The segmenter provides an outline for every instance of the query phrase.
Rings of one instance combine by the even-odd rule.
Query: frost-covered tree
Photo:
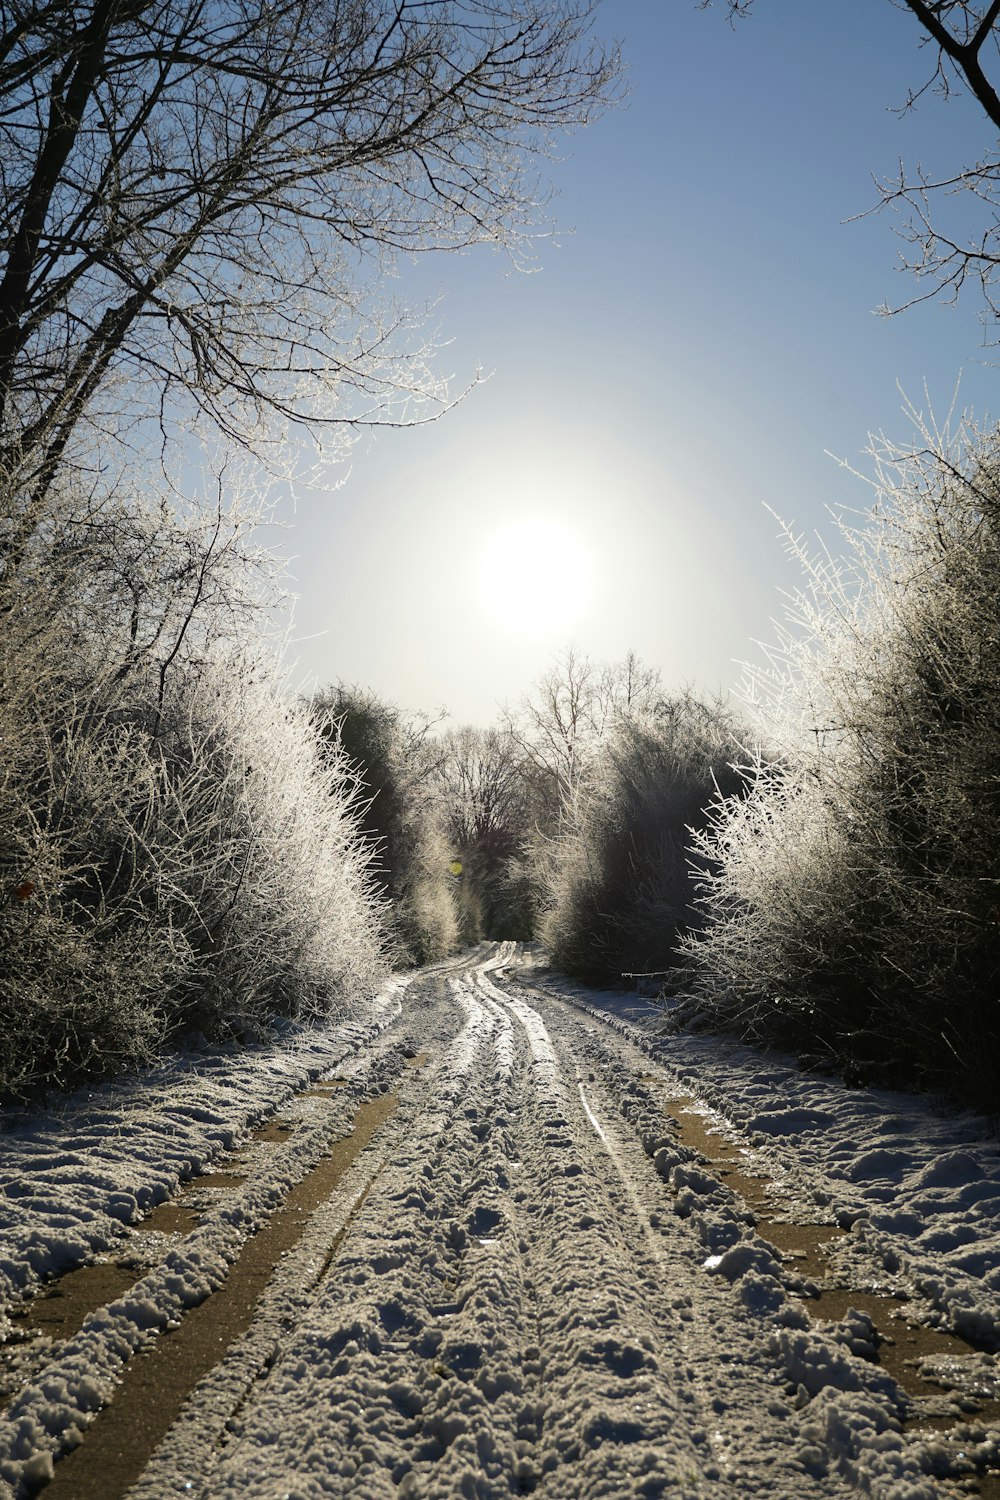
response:
[[[236,0],[25,0],[2,0],[0,27],[0,482],[15,483],[27,529],[84,417],[89,430],[127,441],[136,418],[153,418],[169,435],[197,416],[229,438],[250,439],[269,415],[312,423],[401,419],[411,399],[436,412],[444,394],[407,336],[409,317],[379,303],[386,268],[395,255],[486,242],[517,250],[537,216],[540,195],[534,164],[562,130],[588,122],[613,93],[617,58],[590,40],[591,0],[291,0],[248,6]]]
[[[663,691],[658,671],[645,667],[632,652],[619,663],[600,663],[569,646],[540,677],[515,710],[504,710],[505,724],[521,749],[526,775],[532,784],[538,817],[547,829],[557,827],[563,811],[570,809],[588,777],[604,737],[618,720],[653,710]]]
[[[525,761],[520,744],[507,727],[479,729],[469,725],[449,732],[441,738],[438,777],[444,820],[452,850],[461,868],[458,891],[464,939],[469,942],[485,937],[495,939],[528,939],[533,935],[535,908],[533,883],[526,857],[532,835],[532,800]]]
[[[273,459],[287,424],[306,424],[313,435],[435,415],[449,399],[408,314],[383,295],[396,256],[489,243],[520,257],[544,208],[537,169],[562,131],[588,122],[615,93],[616,55],[591,41],[591,0],[285,0],[249,7],[236,0],[0,0],[0,876],[5,969],[0,979],[0,1082],[11,1092],[144,1059],[178,1026],[253,1028],[275,1010],[307,1015],[361,996],[383,969],[384,903],[368,869],[372,848],[359,831],[357,774],[302,707],[287,704],[260,631],[273,596],[258,584],[272,576],[225,497],[151,498],[150,468],[188,485],[195,451],[221,470],[239,445]],[[411,883],[406,896],[422,932],[449,946],[447,904],[426,903]]]

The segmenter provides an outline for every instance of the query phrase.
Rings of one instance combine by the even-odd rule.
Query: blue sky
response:
[[[886,214],[846,223],[876,200],[872,175],[892,176],[898,163],[950,168],[972,161],[989,143],[989,127],[972,103],[926,98],[914,114],[891,112],[931,71],[913,19],[886,0],[839,0],[836,6],[761,0],[751,20],[730,28],[722,3],[703,13],[692,0],[604,0],[598,30],[621,39],[628,68],[629,101],[566,144],[566,159],[552,167],[558,239],[539,248],[540,271],[520,276],[490,251],[431,258],[401,270],[400,295],[441,294],[442,365],[461,387],[480,367],[491,376],[438,423],[358,445],[340,489],[300,494],[287,543],[297,595],[293,650],[299,678],[359,681],[409,709],[447,706],[456,721],[490,722],[501,701],[514,702],[566,643],[605,660],[634,649],[671,684],[728,689],[782,607],[778,590],[796,585],[766,505],[805,531],[829,531],[826,506],[867,504],[867,492],[828,453],[861,467],[869,430],[907,440],[900,388],[918,405],[945,411],[960,377],[961,402],[984,418],[997,409],[996,382],[975,302],[923,305],[888,321],[871,310],[911,295],[915,284],[894,270],[902,247]],[[518,577],[501,541],[506,527],[535,520],[562,531],[570,555],[566,567],[546,558],[555,589],[548,608],[536,607],[543,584],[528,565]]]

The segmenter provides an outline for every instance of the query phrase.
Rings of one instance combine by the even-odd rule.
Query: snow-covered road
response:
[[[70,1098],[49,1116],[11,1119],[0,1142],[0,1291],[7,1309],[6,1410],[0,1418],[2,1494],[134,1500],[311,1500],[315,1497],[614,1497],[873,1496],[899,1500],[992,1491],[988,1470],[1000,1457],[995,1350],[1000,1344],[1000,1157],[975,1120],[939,1117],[908,1096],[858,1094],[727,1042],[656,1036],[640,1002],[587,995],[536,971],[524,951],[504,944],[394,982],[365,1016],[251,1055],[207,1053],[173,1061],[152,1075]],[[978,1349],[928,1333],[917,1355],[938,1383],[901,1391],[866,1309],[879,1290],[909,1299],[886,1307],[975,1339]],[[65,1269],[82,1263],[79,1316],[45,1322],[75,1299]],[[825,1260],[795,1250],[796,1224],[810,1246],[831,1241]]]

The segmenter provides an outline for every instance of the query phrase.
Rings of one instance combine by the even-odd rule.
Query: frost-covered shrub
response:
[[[878,504],[865,527],[842,527],[850,561],[811,560],[796,546],[808,574],[769,668],[756,679],[772,738],[784,738],[782,764],[756,766],[747,797],[722,800],[699,844],[708,867],[701,899],[708,926],[687,948],[693,982],[704,1006],[736,1020],[747,1032],[824,1051],[862,1075],[904,1067],[929,1082],[972,1088],[980,1099],[997,1099],[996,1057],[1000,1048],[1000,609],[1000,447],[996,436],[964,432],[953,442],[927,432],[918,452],[883,451]]]
[[[217,1035],[258,1029],[275,1013],[303,1016],[360,998],[384,973],[379,903],[367,875],[368,852],[356,831],[355,779],[343,755],[329,756],[307,714],[289,705],[265,652],[253,649],[254,613],[239,591],[254,560],[241,554],[239,521],[185,525],[165,508],[131,514],[109,501],[79,503],[68,497],[48,527],[40,526],[17,551],[7,545],[0,587],[0,883],[0,1093],[7,1098],[148,1061],[169,1034],[194,1026]],[[0,525],[17,517],[10,501]]]
[[[695,905],[690,853],[691,829],[704,823],[704,809],[719,792],[736,794],[742,783],[734,764],[739,759],[737,725],[727,708],[687,696],[661,702],[655,713],[621,718],[604,743],[589,786],[549,849],[544,865],[548,901],[540,933],[555,962],[565,971],[596,982],[620,983],[623,974],[665,972],[675,962],[680,935],[702,920]]]
[[[468,849],[458,849],[462,871],[457,884],[457,899],[463,944],[467,946],[483,941],[530,941],[535,934],[540,890],[524,850],[497,858],[485,847]]]
[[[170,968],[171,936],[143,920],[143,903],[123,922],[115,894],[105,895],[101,885],[124,884],[133,842],[119,815],[121,804],[149,789],[148,765],[135,770],[127,736],[105,723],[90,682],[84,692],[53,667],[57,641],[49,638],[47,652],[38,652],[39,637],[12,651],[9,633],[0,626],[0,672],[14,690],[4,695],[0,718],[4,752],[0,770],[0,947],[0,1085],[5,1096],[20,1095],[37,1081],[65,1081],[86,1072],[110,1071],[149,1058],[164,1036],[165,1014],[162,992]],[[93,740],[109,729],[103,754]]]
[[[310,711],[329,743],[345,753],[358,778],[359,820],[372,857],[372,876],[386,899],[397,961],[405,965],[432,962],[454,952],[459,942],[459,928],[450,869],[451,856],[435,787],[436,754],[429,738],[429,722],[406,718],[398,709],[366,689],[340,684],[314,699]]]
[[[175,848],[173,921],[182,930],[193,956],[185,986],[192,1017],[199,1025],[260,1024],[271,1014],[310,1015],[364,994],[380,972],[380,900],[368,873],[369,851],[357,832],[357,778],[343,753],[330,753],[305,707],[288,702],[265,666],[232,659],[203,667],[192,684],[179,683],[166,725],[161,728],[165,787],[161,839]]]

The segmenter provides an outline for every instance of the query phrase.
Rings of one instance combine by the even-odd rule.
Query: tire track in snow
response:
[[[318,1500],[321,1495],[363,1500],[500,1500],[533,1492],[542,1500],[619,1500],[634,1496],[721,1500],[847,1497],[862,1491],[885,1500],[923,1500],[933,1489],[877,1483],[811,1457],[804,1427],[783,1396],[783,1371],[769,1343],[778,1325],[772,1311],[741,1301],[742,1290],[707,1272],[698,1214],[679,1218],[669,1192],[622,1113],[646,1060],[598,1023],[503,978],[515,950],[506,944],[444,973],[414,978],[398,1027],[431,1061],[405,1078],[399,1108],[372,1161],[314,1216],[300,1249],[276,1273],[253,1328],[206,1381],[134,1490],[131,1500]]]
[[[564,1145],[578,1158],[579,1168],[568,1170],[585,1185],[586,1210],[577,1221],[577,1233],[558,1237],[549,1254],[570,1259],[569,1282],[577,1296],[597,1308],[570,1359],[559,1364],[564,1387],[553,1402],[565,1422],[565,1413],[589,1404],[593,1414],[582,1430],[583,1442],[569,1440],[568,1452],[583,1494],[659,1494],[665,1485],[679,1484],[686,1495],[733,1493],[722,1472],[711,1440],[716,1417],[713,1389],[706,1389],[686,1356],[688,1299],[664,1291],[678,1281],[676,1258],[669,1264],[651,1220],[651,1204],[644,1202],[635,1185],[634,1167],[585,1090],[580,1064],[563,1037],[558,1051],[542,1017],[523,991],[502,990],[482,978],[499,1003],[511,1010],[525,1030],[533,1056],[546,1075],[550,1100],[568,1129]],[[571,1492],[568,1475],[556,1469],[549,1489],[553,1497]],[[579,1377],[580,1367],[599,1372],[603,1366],[612,1379],[591,1379],[589,1391]],[[581,1278],[580,1257],[596,1248],[596,1263],[589,1267],[590,1285]],[[615,1455],[599,1451],[610,1444],[619,1448]],[[600,1165],[603,1159],[614,1167],[611,1175]],[[623,1408],[641,1418],[619,1416]]]
[[[476,1354],[468,1332],[493,1343],[489,1353],[502,1356],[504,1285],[474,1245],[495,1224],[489,1204],[495,1191],[486,1106],[509,1066],[494,1019],[460,978],[453,990],[465,1020],[429,1078],[420,1109],[408,1123],[400,1119],[398,1152],[362,1209],[314,1300],[242,1418],[238,1432],[204,1492],[218,1497],[290,1493],[285,1475],[293,1471],[303,1494],[347,1492],[353,1495],[462,1494],[465,1469],[500,1471],[512,1458],[506,1451],[492,1458],[476,1420],[504,1403],[503,1357],[492,1359],[493,1387],[477,1385],[461,1361]],[[311,1391],[318,1380],[323,1393],[322,1419],[316,1432]],[[517,1319],[517,1287],[505,1311]]]
[[[686,1216],[679,1224],[672,1212],[647,1216],[640,1204],[639,1221],[668,1232],[632,1238],[638,1259],[640,1238],[655,1246],[659,1265],[670,1263],[667,1285],[684,1286],[687,1311],[679,1347],[710,1414],[709,1431],[722,1469],[739,1494],[798,1496],[806,1485],[810,1494],[864,1493],[900,1500],[927,1500],[940,1492],[923,1472],[919,1445],[910,1449],[900,1437],[891,1381],[862,1359],[846,1370],[844,1345],[834,1336],[796,1333],[806,1322],[799,1307],[789,1308],[772,1277],[759,1278],[751,1270],[729,1289],[724,1278],[704,1274],[722,1256],[705,1257],[714,1230],[735,1228],[732,1209],[715,1223],[711,1198],[733,1199],[731,1193],[706,1172],[693,1167],[686,1172],[696,1191],[680,1189],[676,1208]],[[523,988],[514,979],[512,999],[545,1012],[557,1048],[578,1073],[590,1059],[595,1093],[607,1099],[606,1113],[581,1094],[583,1112],[598,1119],[597,1135],[617,1142],[610,1155],[628,1163],[620,1176],[634,1210],[637,1190],[645,1202],[669,1202],[649,1157],[654,1141],[623,1128],[620,1117],[631,1115],[637,1078],[651,1067],[648,1059],[608,1027],[549,997]],[[809,1395],[801,1413],[781,1398],[785,1379],[803,1357],[819,1379],[818,1400]],[[688,1228],[687,1268],[677,1265],[677,1248]],[[745,1239],[738,1253],[752,1261],[756,1241]],[[654,1065],[669,1085],[669,1070]],[[709,1192],[703,1213],[698,1193]],[[737,1208],[735,1220],[747,1217]]]
[[[307,1119],[288,1145],[261,1159],[245,1188],[215,1206],[182,1241],[168,1236],[166,1257],[152,1266],[123,1297],[87,1316],[79,1333],[57,1346],[0,1420],[0,1496],[33,1492],[52,1472],[53,1458],[78,1446],[81,1434],[113,1398],[121,1373],[137,1350],[149,1344],[158,1330],[175,1326],[193,1306],[207,1313],[205,1302],[225,1281],[247,1242],[282,1206],[305,1172],[325,1159],[350,1119],[349,1094],[345,1091],[331,1115]],[[392,981],[375,1001],[367,1021],[349,1027],[326,1060],[322,1042],[304,1038],[298,1048],[312,1058],[314,1073],[319,1059],[353,1079],[355,1097],[389,1088],[393,1048],[386,1034],[401,1023],[401,999],[416,976],[401,976]],[[278,1050],[275,1070],[296,1077],[299,1070]],[[126,1092],[122,1083],[109,1089],[111,1097]],[[237,1070],[246,1071],[245,1059],[237,1059]],[[139,1083],[139,1098],[150,1087]]]
[[[206,1215],[198,1227],[176,1244],[169,1241],[166,1256],[138,1274],[133,1286],[106,1306],[88,1313],[78,1331],[65,1341],[56,1341],[49,1359],[12,1400],[0,1419],[0,1496],[30,1495],[53,1476],[53,1460],[78,1448],[82,1435],[109,1403],[133,1357],[162,1330],[173,1328],[223,1286],[249,1239],[277,1213],[302,1177],[321,1161],[337,1138],[337,1116],[305,1125],[288,1147],[270,1157],[239,1193]],[[362,1088],[383,1061],[382,1032],[399,1014],[398,993],[400,984],[388,988],[389,1003],[378,1008],[367,1053],[342,1049],[334,1062],[356,1075]]]
[[[571,1086],[541,1016],[517,996],[499,990],[481,972],[479,984],[495,1005],[515,1018],[524,1039],[531,1074],[521,1124],[522,1152],[529,1167],[519,1216],[524,1229],[523,1249],[540,1310],[543,1421],[536,1454],[539,1497],[656,1495],[676,1486],[692,1498],[712,1491],[711,1459],[698,1440],[698,1424],[689,1420],[692,1397],[685,1377],[663,1353],[680,1328],[675,1311],[666,1311],[667,1338],[644,1313],[652,1289],[646,1278],[637,1279],[626,1239],[622,1234],[620,1205],[609,1196],[604,1147],[598,1144],[577,1090]]]

